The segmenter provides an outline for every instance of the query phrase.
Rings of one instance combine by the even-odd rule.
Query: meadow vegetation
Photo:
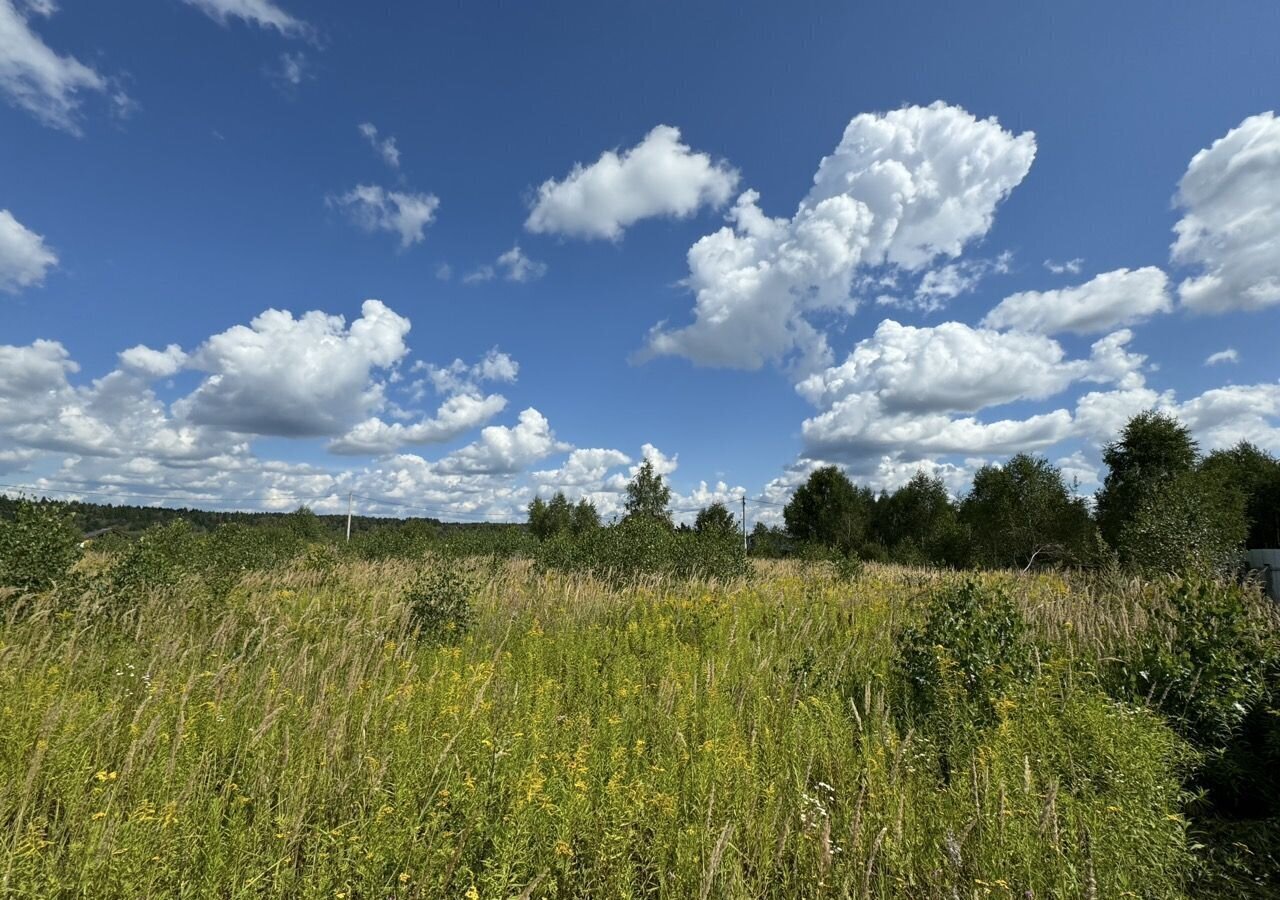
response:
[[[661,477],[641,467],[622,522],[605,528],[578,504],[542,502],[542,529],[442,530],[428,522],[360,532],[346,545],[306,510],[251,526],[233,521],[205,531],[180,522],[151,527],[139,539],[80,547],[79,528],[53,504],[20,504],[0,533],[0,709],[0,897],[417,898],[710,897],[1098,898],[1271,897],[1280,889],[1280,621],[1252,582],[1234,577],[1214,547],[1162,572],[1113,544],[1052,469],[1030,459],[985,473],[983,486],[957,505],[923,476],[858,523],[839,517],[869,499],[824,472],[788,515],[789,532],[758,535],[755,550],[790,554],[790,559],[748,558],[726,512],[708,511],[691,530],[671,526]],[[1181,475],[1202,480],[1177,525],[1195,526],[1202,504],[1237,503],[1194,454]],[[1129,505],[1114,533],[1157,548],[1167,533],[1133,538],[1147,494],[1135,475],[1112,482]],[[977,545],[964,536],[974,521],[1009,530],[1010,542]],[[974,569],[972,553],[1006,553],[997,568]],[[944,566],[931,553],[965,555]]]

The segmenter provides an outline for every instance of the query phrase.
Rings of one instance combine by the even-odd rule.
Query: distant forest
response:
[[[128,536],[135,536],[152,526],[166,524],[178,519],[186,520],[197,531],[209,531],[224,523],[238,523],[259,526],[277,524],[288,512],[255,512],[213,511],[186,507],[178,508],[104,504],[43,498],[37,502],[55,507],[72,515],[77,526],[87,535],[109,530]],[[352,515],[352,533],[390,526],[400,526],[412,521],[448,528],[491,527],[481,523],[444,523],[437,519],[426,517],[395,518]],[[347,518],[345,514],[316,516],[326,529],[336,537],[345,533]],[[17,498],[0,496],[0,519],[12,519],[19,503]]]

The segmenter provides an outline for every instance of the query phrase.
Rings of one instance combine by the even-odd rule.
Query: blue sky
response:
[[[126,5],[70,0],[0,0],[0,479],[10,484],[182,499],[207,505],[343,508],[348,490],[467,518],[502,518],[551,489],[591,497],[608,513],[632,466],[647,453],[669,474],[684,507],[745,493],[779,500],[816,463],[839,462],[859,481],[889,488],[923,466],[960,492],[976,466],[1024,448],[1049,455],[1092,490],[1100,446],[1128,414],[1156,405],[1187,420],[1207,448],[1246,438],[1280,451],[1280,389],[1274,347],[1280,321],[1280,125],[1275,118],[1280,12],[1273,4],[822,4],[804,11],[763,3],[361,5],[295,0],[142,0]]]

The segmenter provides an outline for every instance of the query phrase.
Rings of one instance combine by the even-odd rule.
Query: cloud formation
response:
[[[1062,347],[1049,337],[1021,332],[1002,332],[950,322],[931,328],[914,328],[886,319],[871,337],[858,343],[845,363],[801,380],[797,391],[822,411],[802,424],[806,456],[847,462],[886,455],[911,461],[947,454],[999,454],[1048,446],[1071,435],[1073,417],[1063,409],[1019,420],[1005,419],[985,423],[970,415],[1017,401],[1048,399],[1080,380],[1138,388],[1145,358],[1126,351],[1133,334],[1121,330],[1094,343],[1089,359],[1068,360]]]
[[[518,283],[524,283],[538,280],[546,274],[547,268],[546,263],[530,259],[517,243],[509,250],[500,255],[493,264],[484,264],[463,277],[463,282],[470,284],[491,281],[500,275],[505,280]]]
[[[55,252],[46,245],[43,237],[22,225],[8,209],[0,209],[0,292],[13,293],[42,283],[48,270],[59,262]]]
[[[275,30],[286,37],[305,37],[311,32],[307,24],[288,13],[272,0],[184,0],[187,4],[204,12],[211,18],[225,25],[235,18],[260,27]]]
[[[401,250],[423,241],[426,227],[432,223],[440,203],[439,198],[432,194],[387,190],[377,185],[359,185],[345,194],[327,199],[328,204],[345,212],[354,224],[368,232],[383,231],[399,236]]]
[[[1272,111],[1249,117],[1206,149],[1195,154],[1179,184],[1177,202],[1184,214],[1174,229],[1177,236],[1171,251],[1174,263],[1201,268],[1201,273],[1183,280],[1178,288],[1179,299],[1186,308],[1203,313],[1219,313],[1235,310],[1259,310],[1280,304],[1280,121]]]
[[[703,365],[755,368],[798,351],[812,368],[831,358],[824,338],[805,317],[818,310],[854,311],[857,302],[850,292],[859,267],[884,265],[907,271],[920,271],[939,257],[954,258],[991,228],[996,206],[1024,179],[1035,155],[1034,134],[1012,135],[994,119],[979,120],[963,109],[939,103],[926,107],[908,107],[883,114],[862,114],[852,119],[835,151],[821,161],[812,188],[791,218],[770,218],[761,210],[755,190],[743,193],[728,214],[729,225],[699,240],[688,252],[689,285],[696,297],[693,323],[674,330],[661,323],[649,334],[649,355],[681,355]]]
[[[248,326],[236,326],[207,339],[191,356],[189,367],[209,373],[197,389],[175,407],[190,421],[238,433],[297,437],[339,435],[384,404],[384,385],[370,377],[373,370],[389,368],[408,353],[404,340],[411,323],[376,299],[364,301],[361,315],[348,326],[343,317],[312,310],[295,319],[289,311],[270,309],[254,318]]]
[[[1157,314],[1169,312],[1172,308],[1167,275],[1158,268],[1146,267],[1137,270],[1121,269],[1101,274],[1081,285],[1057,290],[1020,292],[1007,297],[984,318],[982,324],[989,328],[1011,328],[1044,334],[1067,332],[1079,334],[1094,334],[1137,323]]]
[[[366,122],[361,124],[357,127],[363,137],[367,140],[371,147],[386,164],[393,169],[400,169],[400,154],[395,137],[379,138],[379,131],[372,123]]]
[[[708,154],[696,152],[682,142],[678,128],[659,124],[635,147],[620,152],[607,151],[592,165],[576,164],[563,180],[548,179],[540,187],[524,227],[535,233],[551,233],[583,238],[618,240],[633,223],[651,217],[687,218],[703,206],[723,207],[738,183],[738,172],[723,162],[715,162]]]
[[[60,55],[49,47],[30,27],[30,16],[48,17],[56,11],[56,6],[49,2],[16,3],[12,0],[0,0],[0,90],[12,105],[27,111],[45,125],[77,135],[81,134],[80,119],[81,96],[85,93],[111,93],[111,81],[99,72],[70,55]],[[114,93],[116,105],[122,107],[130,103],[128,96],[117,89]]]

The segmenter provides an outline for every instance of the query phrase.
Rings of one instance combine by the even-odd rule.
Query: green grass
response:
[[[535,574],[526,562],[474,567],[476,627],[444,643],[415,640],[402,596],[417,574],[409,563],[341,563],[333,573],[291,568],[251,575],[218,604],[181,585],[139,598],[133,609],[108,613],[50,602],[10,606],[0,643],[0,897],[410,898],[605,897],[1180,897],[1196,868],[1181,792],[1190,752],[1155,714],[1110,700],[1096,683],[1101,662],[1127,645],[1143,624],[1148,597],[1139,585],[1098,595],[1058,577],[983,576],[1011,590],[1037,646],[1033,673],[990,704],[993,716],[967,723],[963,742],[947,747],[903,705],[894,682],[895,640],[945,575],[874,566],[848,584],[818,565],[771,564],[749,581],[721,584],[651,580],[622,590],[588,579]]]

